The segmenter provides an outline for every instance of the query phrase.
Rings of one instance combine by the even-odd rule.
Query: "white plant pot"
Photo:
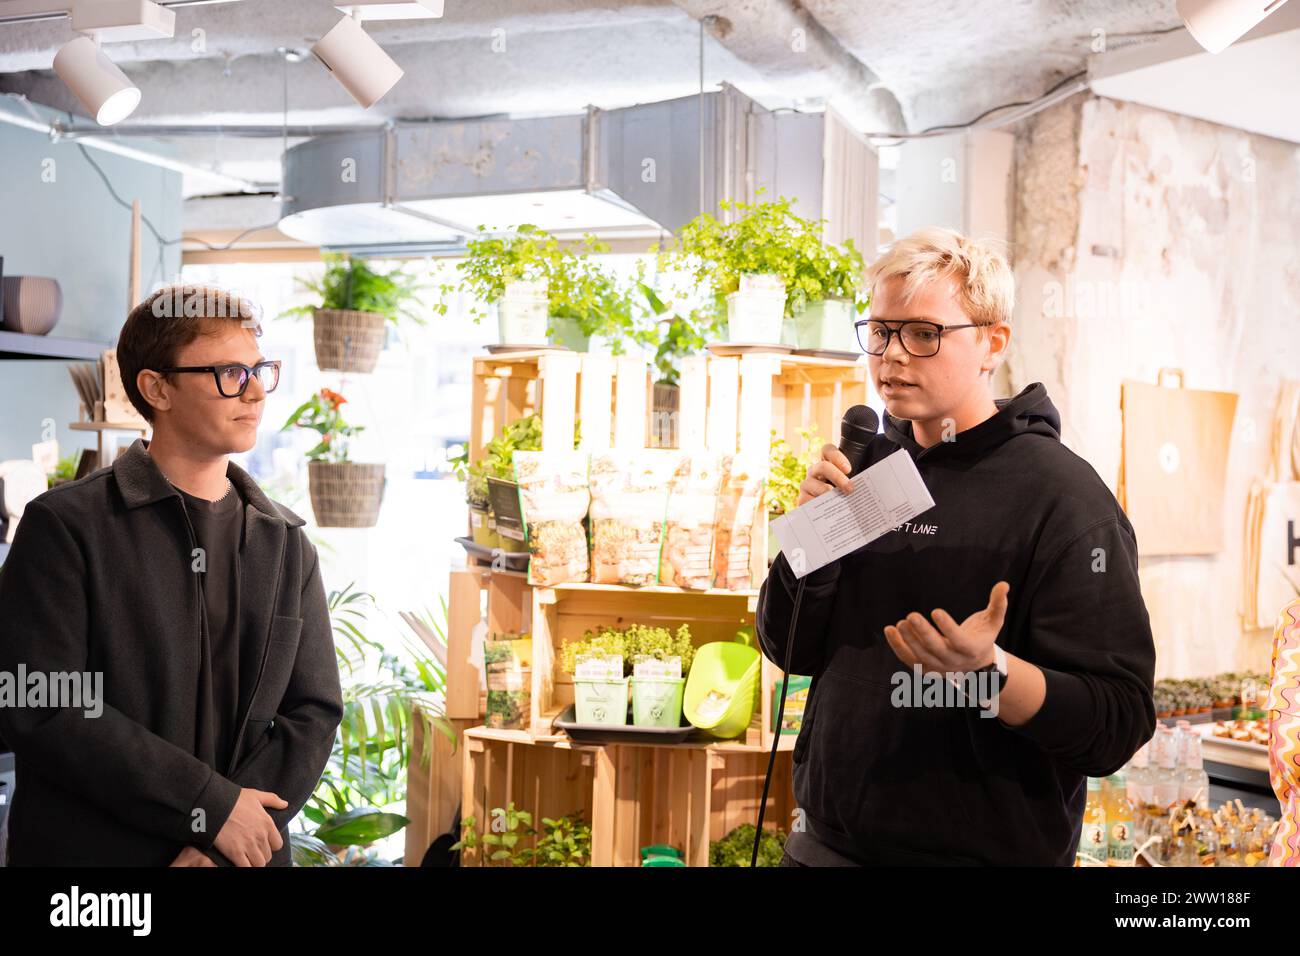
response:
[[[498,322],[499,343],[506,345],[548,345],[548,290],[545,282],[515,282],[507,284],[504,296],[495,304]]]
[[[727,295],[728,341],[734,343],[763,343],[780,344],[782,340],[786,294],[777,278],[778,287],[774,289],[744,288],[746,276],[742,276],[741,289]],[[776,278],[758,276],[753,279]]]

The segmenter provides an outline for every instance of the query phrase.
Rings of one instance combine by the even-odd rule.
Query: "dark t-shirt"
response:
[[[189,514],[206,567],[201,576],[206,622],[203,638],[198,695],[197,754],[219,772],[227,772],[238,727],[240,699],[240,646],[239,557],[244,525],[244,501],[233,486],[224,498],[215,502],[197,498],[179,489]]]

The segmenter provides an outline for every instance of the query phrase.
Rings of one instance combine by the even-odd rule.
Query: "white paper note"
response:
[[[777,518],[770,525],[796,577],[802,577],[859,548],[935,505],[914,463],[905,450],[901,449],[851,478],[854,489],[851,493],[828,492]]]

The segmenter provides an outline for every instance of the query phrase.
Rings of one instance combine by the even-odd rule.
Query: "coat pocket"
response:
[[[263,721],[270,723],[277,713],[292,675],[303,623],[300,618],[276,615],[273,619],[271,631],[260,675],[249,709],[249,722]]]

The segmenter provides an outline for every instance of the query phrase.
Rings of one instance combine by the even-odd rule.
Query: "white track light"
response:
[[[106,126],[118,123],[134,112],[141,99],[141,92],[89,37],[80,36],[63,46],[54,58],[54,70],[98,123]]]
[[[1213,54],[1221,52],[1269,15],[1281,7],[1287,0],[1177,0],[1176,9],[1191,35],[1204,49]]]
[[[362,28],[358,20],[351,16],[346,16],[311,48],[313,53],[362,107],[367,109],[384,96],[403,76],[404,72]]]

